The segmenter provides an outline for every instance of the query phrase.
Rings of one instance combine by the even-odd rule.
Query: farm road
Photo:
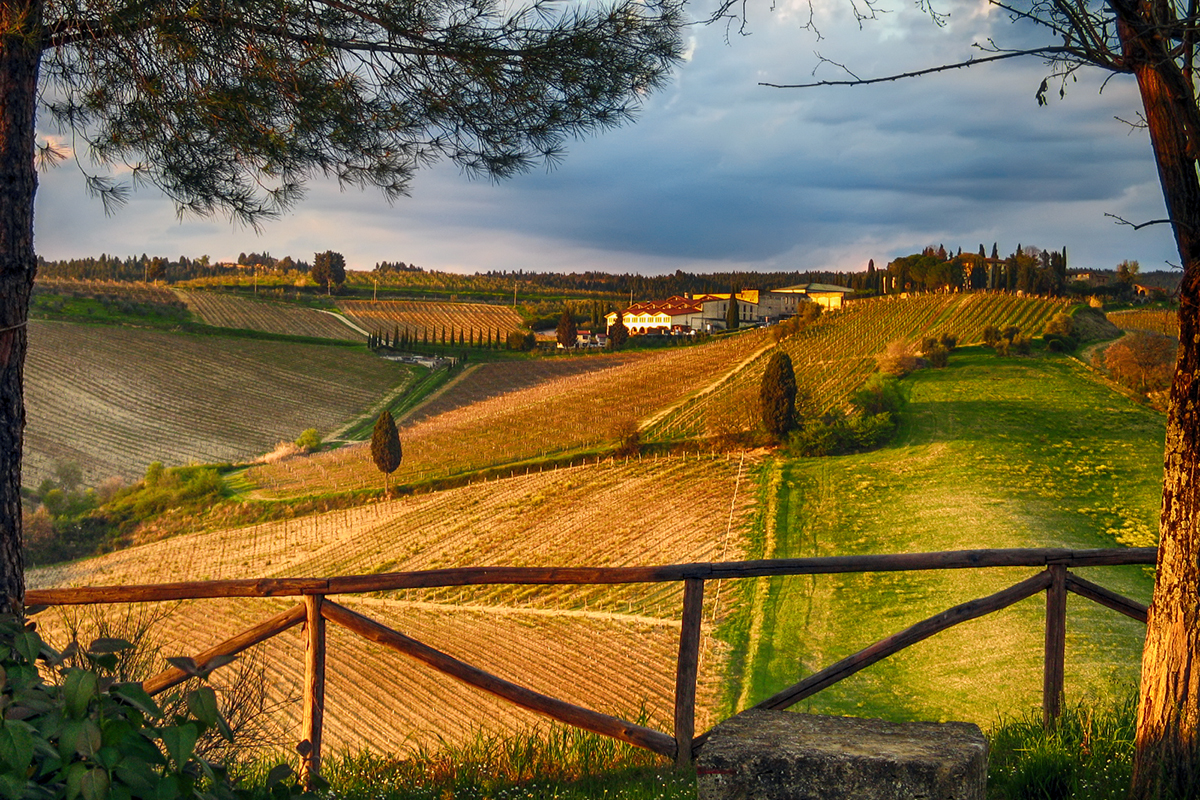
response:
[[[660,410],[639,424],[639,430],[646,431],[675,411],[687,404],[703,398],[720,388],[726,383],[769,350],[776,346],[776,342],[770,341],[750,354],[726,373],[711,383],[689,396],[682,399],[666,408]]]

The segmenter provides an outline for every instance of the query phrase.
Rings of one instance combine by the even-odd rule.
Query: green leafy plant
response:
[[[11,616],[0,617],[0,699],[4,712],[0,725],[0,796],[6,800],[101,800],[201,798],[230,798],[236,795],[223,767],[197,757],[196,744],[205,731],[214,729],[231,739],[233,735],[219,710],[214,689],[204,684],[183,694],[182,712],[168,716],[137,682],[118,682],[107,674],[116,670],[120,652],[134,647],[129,641],[115,638],[96,639],[84,650],[74,643],[60,653],[50,648],[31,626]],[[175,659],[195,677],[206,676],[190,659]]]

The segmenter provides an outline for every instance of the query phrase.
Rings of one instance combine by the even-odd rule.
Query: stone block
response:
[[[749,710],[720,723],[712,732],[697,758],[699,800],[986,800],[987,743],[977,725],[966,723],[895,723],[882,720],[810,715],[781,711]]]

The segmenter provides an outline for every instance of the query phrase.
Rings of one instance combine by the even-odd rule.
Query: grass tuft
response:
[[[989,797],[998,800],[1124,800],[1129,789],[1135,744],[1137,693],[1131,689],[1127,696],[1113,702],[1092,707],[1080,705],[1064,710],[1055,729],[1049,732],[1043,729],[1040,709],[1023,716],[1003,721],[990,733]]]

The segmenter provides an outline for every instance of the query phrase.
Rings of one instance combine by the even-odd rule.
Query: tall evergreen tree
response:
[[[773,353],[765,369],[760,386],[760,413],[763,426],[769,436],[776,441],[780,440],[787,432],[795,427],[795,401],[797,393],[797,386],[792,361],[786,352],[777,348]]]
[[[402,449],[397,430],[394,420],[389,410],[385,409],[378,418],[373,430],[371,442],[371,456],[375,465],[385,475],[385,496],[389,490],[389,477],[400,465],[402,458]]]
[[[731,290],[729,300],[726,309],[726,317],[725,321],[727,330],[735,330],[739,328],[740,324],[740,318],[739,305],[737,293]]]
[[[556,338],[559,345],[564,348],[572,348],[576,346],[578,335],[577,326],[569,309],[564,308],[556,328]]]

